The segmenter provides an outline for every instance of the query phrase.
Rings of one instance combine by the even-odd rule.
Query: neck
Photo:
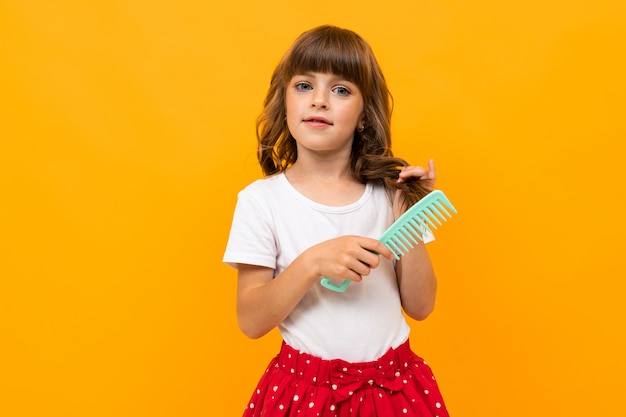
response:
[[[349,161],[342,160],[310,160],[298,159],[289,169],[291,176],[301,178],[307,178],[325,180],[333,180],[352,179],[354,178]]]
[[[343,206],[352,203],[360,198],[365,189],[365,185],[359,182],[352,173],[349,165],[341,165],[324,167],[317,165],[311,169],[306,163],[296,162],[293,166],[286,171],[285,174],[290,183],[302,194],[310,199],[319,203],[334,206]]]

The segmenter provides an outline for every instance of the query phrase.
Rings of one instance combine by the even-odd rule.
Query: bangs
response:
[[[368,58],[371,52],[363,39],[355,33],[348,30],[331,27],[323,27],[315,31],[305,32],[294,44],[290,54],[286,57],[285,80],[289,80],[295,75],[311,72],[332,73],[344,77],[349,81],[353,82],[362,88],[369,76],[368,71],[369,65]]]

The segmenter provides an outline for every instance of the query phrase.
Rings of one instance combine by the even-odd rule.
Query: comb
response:
[[[379,239],[393,254],[396,260],[398,260],[421,242],[423,242],[425,234],[432,234],[432,229],[437,229],[437,225],[441,226],[453,213],[457,213],[457,211],[442,191],[438,190],[434,190],[426,195],[399,217],[383,234]],[[324,277],[321,281],[321,285],[331,290],[338,292],[344,292],[347,288],[351,281],[345,279],[341,285],[334,284],[330,278]]]

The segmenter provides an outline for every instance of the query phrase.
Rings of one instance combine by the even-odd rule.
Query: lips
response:
[[[325,118],[321,117],[310,117],[305,119],[304,118],[304,122],[315,126],[319,126],[332,125],[330,121]]]

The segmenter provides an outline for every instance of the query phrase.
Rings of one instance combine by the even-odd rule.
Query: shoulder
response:
[[[275,174],[277,175],[256,180],[248,185],[242,190],[239,192],[239,196],[244,195],[257,195],[262,196],[268,193],[273,193],[282,192],[285,188],[284,180],[285,182],[284,174]]]
[[[276,209],[276,205],[279,201],[283,201],[287,192],[284,182],[287,181],[281,173],[274,176],[256,180],[248,185],[238,193],[237,200],[237,207],[241,209],[245,208],[252,211],[256,210],[269,213]]]
[[[238,192],[237,196],[237,200],[239,204],[242,202],[255,202],[258,204],[263,204],[263,202],[270,202],[275,199],[277,194],[280,193],[281,186],[279,176],[266,177],[268,178],[257,179]]]

